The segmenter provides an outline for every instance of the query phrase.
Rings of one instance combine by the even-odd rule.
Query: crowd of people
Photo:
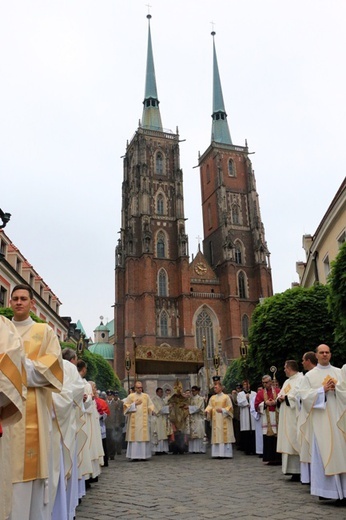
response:
[[[269,374],[264,375],[256,390],[251,389],[248,379],[238,384],[230,394],[226,393],[218,376],[214,377],[213,390],[209,396],[203,397],[197,384],[184,391],[181,382],[177,380],[173,391],[159,387],[152,398],[143,391],[143,384],[138,379],[126,398],[121,400],[117,391],[99,392],[94,382],[87,380],[87,364],[70,348],[61,349],[58,339],[47,324],[34,322],[29,315],[33,302],[31,287],[19,285],[12,290],[11,303],[14,316],[12,322],[0,315],[0,520],[73,520],[78,505],[89,487],[98,479],[102,467],[126,450],[126,457],[132,461],[147,460],[153,455],[194,453],[206,454],[206,446],[210,442],[212,458],[232,458],[234,445],[248,455],[258,455],[266,465],[281,464],[283,473],[291,476],[291,480],[311,485],[311,494],[324,499],[333,499],[344,503],[346,498],[346,364],[340,369],[330,365],[331,353],[327,345],[319,345],[314,352],[305,352],[302,361],[304,376],[295,360],[287,360],[284,369],[287,378],[281,389]]]

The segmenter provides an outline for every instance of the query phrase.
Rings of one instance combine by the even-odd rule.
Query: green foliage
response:
[[[13,310],[9,307],[0,307],[0,315],[2,315],[6,317],[11,320],[13,317]],[[33,320],[34,321],[40,323],[45,323],[45,321],[41,319],[32,312],[30,312],[30,316]]]
[[[226,393],[231,393],[232,390],[235,389],[236,384],[244,379],[246,372],[246,362],[241,358],[233,359],[230,363],[228,367],[224,378],[222,382],[226,389]]]
[[[118,377],[114,372],[109,364],[101,355],[93,353],[85,349],[81,357],[88,365],[87,379],[95,382],[99,390],[104,390],[111,389],[120,391],[123,388]]]
[[[341,247],[339,252],[334,262],[332,262],[332,269],[329,277],[330,293],[328,303],[329,301],[329,307],[335,322],[335,340],[337,349],[344,353],[346,349],[346,241]]]
[[[341,363],[339,352],[335,352],[333,348],[333,332],[334,326],[332,316],[328,308],[327,298],[329,294],[329,287],[319,284],[309,288],[297,287],[265,299],[262,305],[258,305],[253,313],[249,339],[250,346],[247,360],[249,367],[250,381],[259,380],[263,374],[269,373],[270,367],[274,365],[278,368],[277,376],[279,380],[285,379],[283,368],[285,360],[292,359],[300,362],[304,352],[315,349],[320,343],[326,343],[332,347],[334,364]]]

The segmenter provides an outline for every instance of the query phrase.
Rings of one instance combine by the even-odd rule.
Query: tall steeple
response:
[[[151,15],[147,14],[148,24],[148,36],[147,59],[146,75],[144,104],[141,126],[144,128],[154,130],[162,131],[162,125],[159,107],[159,102],[157,92],[155,73],[153,55],[151,37],[150,23]]]
[[[217,59],[215,45],[215,39],[214,37],[216,33],[213,30],[212,34],[213,38],[213,99],[212,130],[211,141],[213,142],[225,144],[232,144],[224,103],[219,72]]]

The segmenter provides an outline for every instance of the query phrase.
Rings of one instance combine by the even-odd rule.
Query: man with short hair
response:
[[[307,372],[309,371],[317,365],[317,358],[315,352],[311,351],[307,351],[309,352],[304,353],[302,359],[302,363],[304,371]]]
[[[214,390],[215,394],[210,397],[208,405],[205,410],[207,416],[207,420],[211,421],[212,430],[211,445],[211,454],[212,458],[233,458],[233,454],[232,443],[235,442],[232,419],[233,415],[233,409],[231,400],[228,395],[223,393],[221,382],[219,376],[213,376],[214,386]]]
[[[263,389],[258,391],[255,400],[255,410],[261,413],[263,437],[263,462],[270,465],[277,465],[281,464],[281,455],[277,453],[276,449],[277,443],[277,429],[278,421],[277,396],[280,390],[273,383],[271,376],[266,374],[262,378]]]
[[[156,390],[156,394],[153,398],[152,401],[155,408],[155,413],[151,417],[151,433],[152,453],[159,454],[168,453],[169,448],[168,443],[167,428],[167,424],[169,412],[169,406],[165,402],[163,396],[163,390],[160,386]]]
[[[284,367],[284,371],[287,378],[277,398],[278,403],[280,407],[279,416],[277,447],[277,451],[282,454],[282,470],[283,474],[291,475],[291,481],[300,481],[300,472],[299,447],[297,435],[297,424],[299,409],[299,399],[298,394],[300,384],[304,376],[299,371],[298,363],[294,360],[286,360]]]
[[[134,461],[149,459],[151,456],[151,451],[149,425],[149,417],[154,411],[154,406],[148,394],[143,392],[143,386],[140,381],[136,381],[135,386],[135,392],[127,396],[124,403],[124,413],[128,416],[126,437],[127,443],[127,450],[126,457]]]
[[[10,304],[14,314],[12,321],[23,340],[24,352],[24,360],[27,376],[27,397],[24,408],[23,419],[12,427],[12,435],[13,493],[13,500],[11,520],[47,520],[50,515],[48,488],[51,420],[52,410],[52,392],[60,392],[63,384],[63,373],[61,349],[58,339],[51,327],[45,323],[35,323],[30,316],[30,311],[34,303],[32,290],[30,286],[20,284],[14,287],[11,296]]]
[[[324,498],[342,500],[346,498],[346,445],[343,431],[337,427],[338,419],[338,408],[346,408],[345,394],[339,391],[338,383],[342,377],[342,373],[340,369],[330,365],[331,353],[328,345],[322,344],[316,348],[316,355],[318,362],[317,366],[308,372],[303,379],[300,389],[300,393],[302,405],[302,419],[300,428],[302,435],[310,440],[308,429],[312,427],[312,435],[310,448],[311,454],[311,494]],[[311,416],[311,423],[307,420]]]
[[[244,380],[242,383],[242,390],[237,395],[237,402],[240,413],[240,444],[241,448],[245,453],[247,455],[253,455],[256,453],[255,432],[255,419],[251,413],[251,407],[254,403],[256,396],[256,392],[252,391],[248,380]]]
[[[188,449],[189,453],[206,453],[206,446],[204,441],[205,433],[205,418],[204,413],[205,403],[203,398],[200,394],[200,386],[194,385],[191,389],[192,396],[190,400],[189,411],[189,428],[190,428],[188,444]]]

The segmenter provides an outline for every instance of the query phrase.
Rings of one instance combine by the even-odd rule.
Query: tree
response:
[[[11,320],[13,317],[13,312],[12,308],[8,307],[0,307],[0,315],[2,315],[6,317]],[[44,323],[44,320],[41,319],[32,312],[30,310],[30,316],[33,320],[34,321],[40,323]]]
[[[249,337],[249,345],[247,360],[250,381],[260,381],[263,374],[269,373],[270,367],[274,365],[278,368],[278,379],[282,381],[285,377],[283,371],[284,362],[288,359],[294,359],[300,363],[303,353],[309,350],[313,350],[321,343],[332,345],[334,325],[331,313],[328,308],[329,287],[318,284],[310,288],[297,287],[265,299],[263,303],[257,306],[253,314]],[[337,352],[333,359],[335,364],[342,362]]]
[[[345,352],[346,346],[346,241],[341,247],[339,252],[335,260],[332,264],[331,272],[328,280],[330,286],[329,303],[329,307],[335,322],[335,347],[337,350],[337,356],[343,352]],[[335,356],[333,351],[333,353],[333,359]]]

